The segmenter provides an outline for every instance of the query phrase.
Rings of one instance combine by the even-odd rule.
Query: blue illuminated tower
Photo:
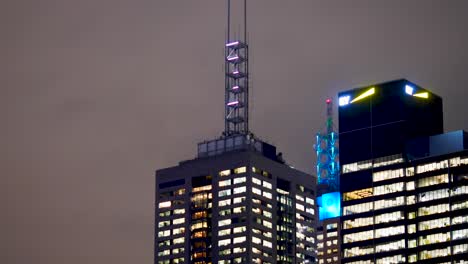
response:
[[[317,246],[319,263],[328,263],[335,264],[340,263],[341,256],[340,255],[340,231],[341,199],[339,183],[340,169],[338,143],[338,133],[335,131],[333,123],[333,106],[331,98],[326,100],[327,108],[327,115],[326,128],[325,132],[316,134],[317,143],[315,148],[317,155],[317,164],[316,166],[318,179],[317,194],[318,196],[317,201],[319,212],[319,224],[317,228]]]
[[[338,133],[334,131],[333,122],[333,104],[331,99],[326,99],[327,107],[327,112],[326,131],[323,133],[318,133],[316,137],[317,141],[316,145],[317,159],[318,194],[320,197],[318,198],[319,212],[319,216],[320,220],[337,217],[340,215],[339,175],[340,171],[338,143]]]
[[[317,142],[316,146],[317,156],[317,170],[318,184],[325,185],[327,186],[327,191],[331,191],[333,192],[339,190],[339,174],[340,170],[339,165],[338,138],[338,134],[334,131],[333,124],[332,108],[333,106],[331,98],[326,100],[327,106],[327,124],[326,133],[317,133]]]

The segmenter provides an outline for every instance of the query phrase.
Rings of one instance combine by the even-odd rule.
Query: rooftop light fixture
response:
[[[357,97],[352,100],[351,103],[353,103],[360,100],[370,96],[374,94],[375,92],[375,87],[373,87],[371,88]]]

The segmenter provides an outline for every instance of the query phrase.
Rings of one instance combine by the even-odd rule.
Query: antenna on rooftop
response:
[[[241,6],[242,1],[233,1],[238,4],[231,6],[231,0],[227,0],[227,32],[225,48],[225,130],[223,134],[226,136],[240,134],[249,135],[249,129],[248,123],[249,119],[248,114],[249,98],[248,96],[249,88],[248,54],[247,35],[247,0],[243,0],[243,6]],[[233,19],[236,23],[243,24],[243,32],[238,32],[238,36],[244,36],[235,38],[231,31]],[[243,12],[243,15],[235,14]],[[234,12],[231,11],[236,8]]]

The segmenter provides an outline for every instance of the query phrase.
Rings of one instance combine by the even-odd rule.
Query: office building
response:
[[[246,42],[246,3],[232,10],[243,10],[244,31],[235,35],[245,36],[241,40],[231,37],[231,19],[239,20],[239,16],[231,14],[231,1],[228,1],[228,27],[225,48],[225,80],[224,115],[225,129],[220,138],[198,144],[198,155],[195,159],[182,162],[177,166],[156,171],[155,224],[155,264],[184,263],[202,264],[255,263],[259,264],[286,263],[316,263],[316,238],[315,234],[316,218],[316,178],[293,168],[285,163],[280,152],[276,154],[276,147],[266,143],[257,138],[250,132],[248,111],[249,101],[249,93],[248,46]],[[238,5],[243,1],[232,1]]]
[[[182,162],[177,166],[156,171],[155,264],[182,263],[264,263],[315,263],[315,227],[316,223],[315,188],[316,178],[285,165],[274,147],[264,142],[247,140],[246,136],[240,135],[199,144],[199,156],[193,160]]]
[[[399,80],[339,93],[340,147],[340,157],[342,169],[340,190],[342,194],[342,222],[341,237],[342,263],[364,264],[403,263],[464,263],[468,258],[468,161],[468,137],[466,132],[460,131],[442,134],[442,102],[441,98],[427,90],[405,80]]]

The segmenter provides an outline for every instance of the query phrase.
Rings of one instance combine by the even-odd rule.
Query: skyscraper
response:
[[[466,132],[460,131],[442,134],[442,98],[406,80],[398,80],[343,92],[339,94],[340,146],[340,154],[342,169],[340,189],[342,193],[342,263],[368,264],[373,263],[461,263],[468,258],[468,212],[468,145]]]
[[[241,135],[236,137],[229,137],[199,144],[200,153],[197,159],[181,162],[178,166],[156,171],[156,192],[155,263],[315,263],[315,178],[290,167],[277,157],[273,146],[259,141],[251,142]]]
[[[228,0],[228,27],[225,48],[225,96],[224,100],[225,112],[225,128],[221,137],[198,144],[198,154],[195,159],[182,162],[177,166],[156,171],[155,222],[155,264],[184,263],[204,264],[215,263],[221,264],[234,263],[314,263],[316,255],[315,246],[316,207],[315,203],[316,177],[299,171],[286,164],[281,153],[276,153],[276,147],[266,143],[256,137],[250,132],[248,115],[249,95],[248,46],[246,40],[246,0],[234,10],[243,10],[244,35],[244,39],[233,39],[231,35],[231,20],[239,20],[239,16],[231,15],[231,1]],[[235,1],[238,5],[243,2]]]

